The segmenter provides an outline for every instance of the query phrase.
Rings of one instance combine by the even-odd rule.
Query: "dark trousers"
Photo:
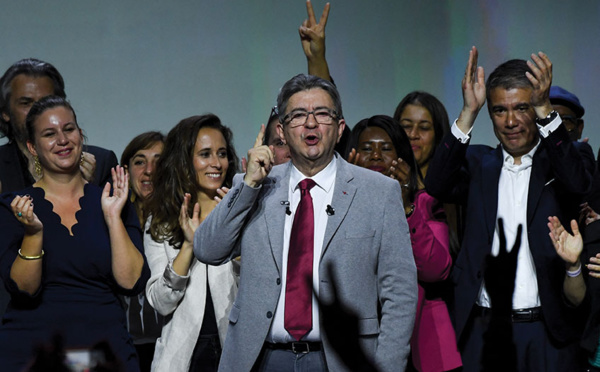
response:
[[[155,341],[154,343],[134,344],[137,352],[140,365],[140,372],[151,372],[151,366],[154,355],[155,347]]]
[[[515,371],[522,372],[536,371],[555,372],[567,372],[578,371],[582,370],[579,348],[576,342],[566,345],[561,345],[553,341],[547,332],[543,321],[512,323],[513,331],[513,341],[516,348],[517,358],[517,365]],[[472,318],[468,327],[464,329],[459,347],[462,358],[464,372],[481,372],[481,366],[483,343],[483,335],[487,328],[489,321],[489,316],[476,315]]]
[[[194,349],[190,364],[189,372],[217,372],[222,350],[221,347],[218,335],[200,335]]]
[[[255,364],[252,369],[252,372],[326,372],[328,371],[323,351],[316,351],[305,353],[297,353],[287,350],[275,350],[263,347],[261,352]]]

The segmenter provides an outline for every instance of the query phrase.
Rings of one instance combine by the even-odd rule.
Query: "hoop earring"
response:
[[[38,156],[34,156],[34,166],[36,175],[40,177],[42,176],[42,168],[40,163],[39,158]]]

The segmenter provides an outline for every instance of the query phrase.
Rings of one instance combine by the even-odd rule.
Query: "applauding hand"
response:
[[[199,217],[200,209],[199,203],[195,203],[191,216],[191,218],[188,212],[188,207],[191,197],[189,193],[184,194],[184,200],[181,207],[179,219],[179,223],[184,235],[185,242],[189,243],[193,243],[194,234],[201,222]]]
[[[113,191],[111,196],[110,193],[111,186],[108,182],[104,188],[102,193],[101,202],[102,210],[107,221],[111,218],[119,218],[122,210],[127,200],[129,191],[128,184],[129,186],[129,177],[127,172],[125,172],[124,168],[120,166],[116,166],[115,168],[111,169],[111,173],[113,182]]]
[[[486,97],[485,80],[484,71],[481,66],[477,67],[478,59],[478,53],[477,48],[473,46],[469,53],[469,59],[462,82],[463,108],[456,123],[463,133],[467,133],[472,127],[476,118],[478,113],[485,103]]]
[[[573,232],[573,235],[569,234],[562,225],[558,218],[554,216],[550,216],[548,226],[550,231],[549,235],[558,255],[564,260],[567,266],[567,270],[573,270],[580,266],[580,256],[583,249],[583,242],[576,220],[571,220],[571,228]]]
[[[11,203],[11,208],[17,219],[24,225],[26,235],[34,235],[39,232],[43,231],[43,225],[33,210],[33,204],[31,196],[26,195],[24,196],[16,196]]]

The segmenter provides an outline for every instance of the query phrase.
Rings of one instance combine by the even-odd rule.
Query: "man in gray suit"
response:
[[[339,95],[332,83],[313,76],[297,75],[283,86],[277,100],[280,118],[278,134],[290,147],[291,162],[273,167],[273,149],[262,145],[263,127],[254,147],[248,153],[247,172],[234,178],[234,186],[195,232],[194,253],[201,262],[217,265],[241,255],[241,272],[239,292],[229,317],[229,327],[220,364],[220,371],[328,371],[354,370],[358,367],[347,364],[350,349],[334,348],[335,332],[344,332],[346,327],[355,327],[360,348],[371,365],[380,371],[404,371],[414,320],[417,296],[416,273],[399,183],[378,173],[349,164],[333,151],[345,127]],[[303,233],[310,230],[310,272],[298,282],[296,262],[299,230]],[[335,301],[347,313],[357,321],[333,327],[324,322],[324,305]],[[298,312],[298,294],[290,297],[290,291],[302,285],[309,286],[308,303]],[[298,230],[296,215],[305,215],[305,205],[309,205],[312,224],[305,221]],[[308,326],[301,331],[291,328],[289,321],[299,322],[308,316]],[[314,186],[307,191],[299,186],[307,182]],[[294,316],[288,316],[288,311],[297,311]]]

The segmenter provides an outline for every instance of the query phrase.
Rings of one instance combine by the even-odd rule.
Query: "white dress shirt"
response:
[[[299,182],[306,178],[310,178],[317,184],[309,191],[313,200],[314,222],[313,280],[313,288],[317,295],[319,290],[319,266],[328,216],[326,212],[328,206],[332,202],[337,167],[335,155],[332,161],[322,170],[313,177],[306,177],[294,166],[292,166],[289,183],[289,198],[291,214],[286,216],[284,231],[282,269],[282,279],[281,292],[271,328],[267,337],[267,342],[280,343],[286,343],[296,341],[287,331],[284,326],[285,293],[287,280],[287,266],[290,238],[294,216],[301,197]],[[320,341],[319,310],[315,294],[313,294],[312,303],[312,329],[301,341]]]
[[[496,220],[502,217],[506,237],[507,251],[510,252],[516,239],[516,235],[519,223],[523,226],[521,240],[521,245],[517,260],[517,270],[515,280],[515,288],[513,294],[513,309],[521,309],[541,306],[538,288],[535,266],[531,253],[527,233],[527,200],[533,157],[540,144],[539,140],[532,150],[521,157],[521,164],[515,166],[513,157],[502,148],[503,164],[499,179],[498,192],[498,203]],[[538,130],[544,138],[557,129],[562,122],[559,116],[545,127],[538,126]],[[476,304],[485,307],[491,307],[491,300],[485,288],[485,283],[483,283]],[[451,129],[454,136],[462,143],[467,143],[470,138],[470,131],[466,134],[459,129],[455,121]],[[492,255],[497,256],[499,252],[499,242],[498,229],[496,224],[491,251]]]

